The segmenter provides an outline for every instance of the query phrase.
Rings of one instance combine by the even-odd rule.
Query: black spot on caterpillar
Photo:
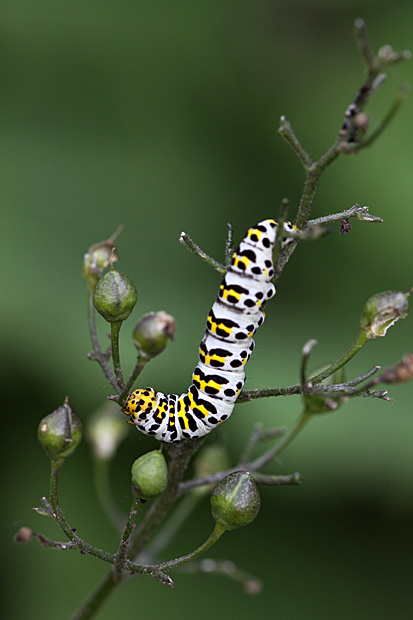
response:
[[[275,287],[270,281],[274,274],[272,255],[276,238],[277,222],[268,219],[250,228],[233,255],[231,265],[220,286],[218,296],[207,318],[207,328],[199,349],[199,362],[192,375],[192,383],[187,392],[181,395],[165,395],[150,388],[136,390],[127,396],[124,411],[140,431],[161,441],[173,442],[188,438],[201,438],[231,415],[235,402],[243,387],[245,380],[244,367],[254,348],[253,335],[265,320],[261,308],[275,293]],[[283,224],[285,231],[297,230],[290,222]]]

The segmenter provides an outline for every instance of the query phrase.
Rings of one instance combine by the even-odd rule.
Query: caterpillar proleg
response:
[[[274,274],[273,253],[278,224],[275,220],[267,219],[250,229],[233,254],[231,265],[220,286],[218,296],[207,318],[207,327],[199,348],[199,362],[193,373],[192,382],[187,392],[180,395],[165,395],[150,388],[136,390],[127,396],[124,411],[140,431],[161,441],[171,442],[202,437],[230,416],[245,381],[244,368],[254,348],[253,335],[264,321],[263,306],[276,292],[271,280]],[[283,226],[286,232],[297,231],[296,227],[287,221]],[[287,238],[284,244],[291,240]]]

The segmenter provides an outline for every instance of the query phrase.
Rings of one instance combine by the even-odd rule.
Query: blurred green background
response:
[[[364,17],[374,48],[390,42],[397,50],[412,48],[413,4],[404,1],[226,0],[157,2],[92,0],[16,0],[0,5],[1,53],[2,244],[3,290],[1,307],[3,378],[2,588],[5,594],[7,619],[68,618],[108,568],[94,558],[43,550],[34,542],[22,548],[12,544],[12,535],[24,524],[59,539],[57,527],[30,511],[48,491],[48,461],[35,438],[39,419],[57,407],[68,393],[84,423],[110,392],[98,367],[86,360],[90,347],[86,319],[86,290],[80,274],[82,256],[91,244],[106,238],[122,223],[119,268],[135,280],[140,300],[122,338],[122,360],[129,370],[135,359],[129,336],[135,321],[146,311],[163,309],[177,317],[176,341],[145,372],[141,381],[165,392],[181,392],[188,386],[208,311],[217,293],[218,275],[178,245],[179,233],[184,230],[209,253],[222,260],[227,221],[232,223],[237,241],[249,225],[277,214],[281,198],[289,197],[293,218],[304,178],[299,162],[277,132],[279,115],[286,114],[307,150],[316,158],[334,141],[345,111],[362,81],[363,65],[352,36],[353,19]],[[173,592],[147,577],[131,580],[112,597],[98,618],[238,618],[291,620],[411,618],[413,542],[412,383],[391,388],[395,403],[354,400],[334,414],[316,419],[283,455],[273,472],[302,472],[304,485],[262,490],[263,508],[252,526],[226,535],[211,551],[211,557],[229,558],[264,581],[266,587],[258,597],[248,597],[236,583],[212,576],[196,577],[176,574]],[[341,237],[337,232],[313,244],[301,244],[280,281],[247,371],[247,388],[295,383],[302,344],[311,336],[319,341],[311,362],[316,366],[333,360],[355,341],[361,309],[369,295],[391,288],[406,290],[412,286],[412,98],[373,149],[337,161],[324,175],[314,203],[314,217],[342,210],[358,202],[384,218],[382,226],[355,222],[352,233]],[[62,471],[61,502],[68,519],[86,540],[114,551],[117,536],[99,506],[94,489],[90,452],[85,441]],[[234,459],[257,419],[269,426],[293,424],[300,409],[298,398],[242,404],[218,433]],[[412,346],[412,318],[398,323],[385,338],[372,342],[348,368],[350,378],[377,364],[390,365]],[[132,429],[112,469],[114,492],[125,511],[130,502],[129,469],[133,460],[155,444]],[[207,498],[166,552],[169,558],[189,551],[205,540],[212,526]],[[384,114],[403,80],[412,82],[413,64],[396,66],[370,105],[373,126]]]

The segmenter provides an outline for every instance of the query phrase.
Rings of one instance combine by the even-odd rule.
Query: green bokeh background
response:
[[[134,318],[123,329],[122,360],[131,369],[135,358],[129,337],[135,321],[146,311],[163,309],[177,317],[176,341],[145,371],[142,381],[166,392],[182,392],[189,383],[208,310],[216,294],[219,277],[177,243],[183,229],[207,251],[221,260],[228,221],[238,240],[250,224],[277,214],[281,198],[290,197],[293,217],[305,177],[297,159],[277,133],[278,117],[286,113],[307,150],[316,158],[334,141],[346,107],[360,86],[363,67],[351,34],[354,17],[365,17],[373,46],[391,43],[397,49],[412,48],[412,4],[404,1],[225,0],[157,2],[94,0],[16,0],[0,6],[1,49],[2,269],[3,450],[2,577],[7,619],[68,618],[108,568],[94,558],[43,550],[34,542],[21,548],[11,543],[14,532],[24,524],[58,539],[57,527],[31,511],[48,489],[48,461],[36,441],[37,422],[69,396],[84,423],[110,392],[97,365],[89,363],[85,285],[80,276],[81,257],[91,244],[108,237],[121,222],[125,227],[119,240],[120,268],[132,278],[140,291]],[[304,486],[262,489],[262,511],[252,526],[226,535],[210,552],[211,557],[229,558],[266,582],[259,597],[247,597],[238,585],[222,578],[176,575],[176,589],[168,590],[147,577],[131,580],[113,596],[98,618],[147,618],[276,618],[280,620],[374,620],[411,617],[413,548],[412,383],[391,388],[395,403],[354,400],[336,413],[315,419],[272,470],[281,473],[302,472]],[[314,217],[342,210],[358,202],[384,218],[382,226],[354,222],[353,233],[340,237],[337,232],[313,244],[301,244],[281,280],[247,370],[248,388],[295,383],[302,344],[312,336],[320,342],[312,357],[314,367],[334,359],[354,342],[364,301],[373,293],[391,288],[406,290],[412,285],[412,98],[373,149],[339,160],[324,175],[314,203]],[[68,520],[86,540],[113,551],[117,536],[97,503],[87,442],[64,467],[60,497]],[[299,399],[291,398],[240,405],[218,433],[234,459],[255,421],[262,420],[266,425],[291,424],[299,413]],[[399,322],[386,338],[371,342],[347,370],[354,377],[376,364],[391,364],[412,347],[412,318]],[[134,459],[155,444],[132,430],[113,466],[112,481],[116,496],[125,511],[130,502],[129,469]],[[213,524],[206,499],[167,551],[168,558],[188,552],[206,539]],[[370,105],[373,125],[383,116],[402,80],[412,81],[412,63],[396,66]]]

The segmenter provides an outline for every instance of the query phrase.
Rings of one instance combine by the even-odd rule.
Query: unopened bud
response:
[[[137,301],[137,290],[133,282],[125,275],[119,271],[112,269],[99,280],[94,291],[93,298],[93,302],[96,309],[108,322],[112,323],[126,320],[132,311]]]
[[[147,500],[155,497],[161,494],[167,486],[168,470],[166,461],[162,453],[156,450],[141,456],[133,463],[131,471],[132,473],[132,484],[135,497],[143,500]]]
[[[90,287],[94,289],[98,282],[104,269],[111,263],[112,264],[118,260],[118,256],[116,252],[116,248],[113,243],[113,240],[108,240],[92,245],[84,256],[82,270],[82,275],[87,281]]]
[[[72,455],[81,441],[82,435],[82,426],[80,420],[72,407],[69,404],[67,397],[64,404],[42,419],[38,427],[38,438],[45,451],[52,460],[57,460],[66,458]]]
[[[165,348],[169,339],[173,340],[174,335],[176,328],[175,320],[172,316],[163,311],[151,312],[143,316],[134,329],[133,334],[134,344],[138,349],[149,357],[154,357],[162,352]]]
[[[113,456],[118,446],[127,435],[127,427],[119,417],[118,412],[118,408],[114,403],[108,404],[94,414],[88,426],[87,432],[88,438],[92,445],[93,452],[96,457],[105,460],[110,460]]]
[[[239,471],[230,474],[221,480],[215,488],[211,496],[211,501],[212,515],[215,521],[226,529],[230,530],[245,526],[251,523],[256,517],[259,511],[261,502],[258,488],[253,477],[249,472],[243,471]]]
[[[396,383],[406,381],[413,379],[413,353],[409,354],[406,354],[398,364],[385,369],[379,378],[379,383]]]
[[[30,528],[26,527],[21,527],[19,531],[16,534],[14,538],[15,542],[22,543],[29,543],[32,537],[32,531]]]
[[[366,334],[367,338],[372,339],[381,336],[385,336],[387,331],[398,319],[407,317],[408,311],[408,298],[411,293],[404,293],[397,291],[386,291],[373,296],[367,301],[360,319],[360,325]]]

